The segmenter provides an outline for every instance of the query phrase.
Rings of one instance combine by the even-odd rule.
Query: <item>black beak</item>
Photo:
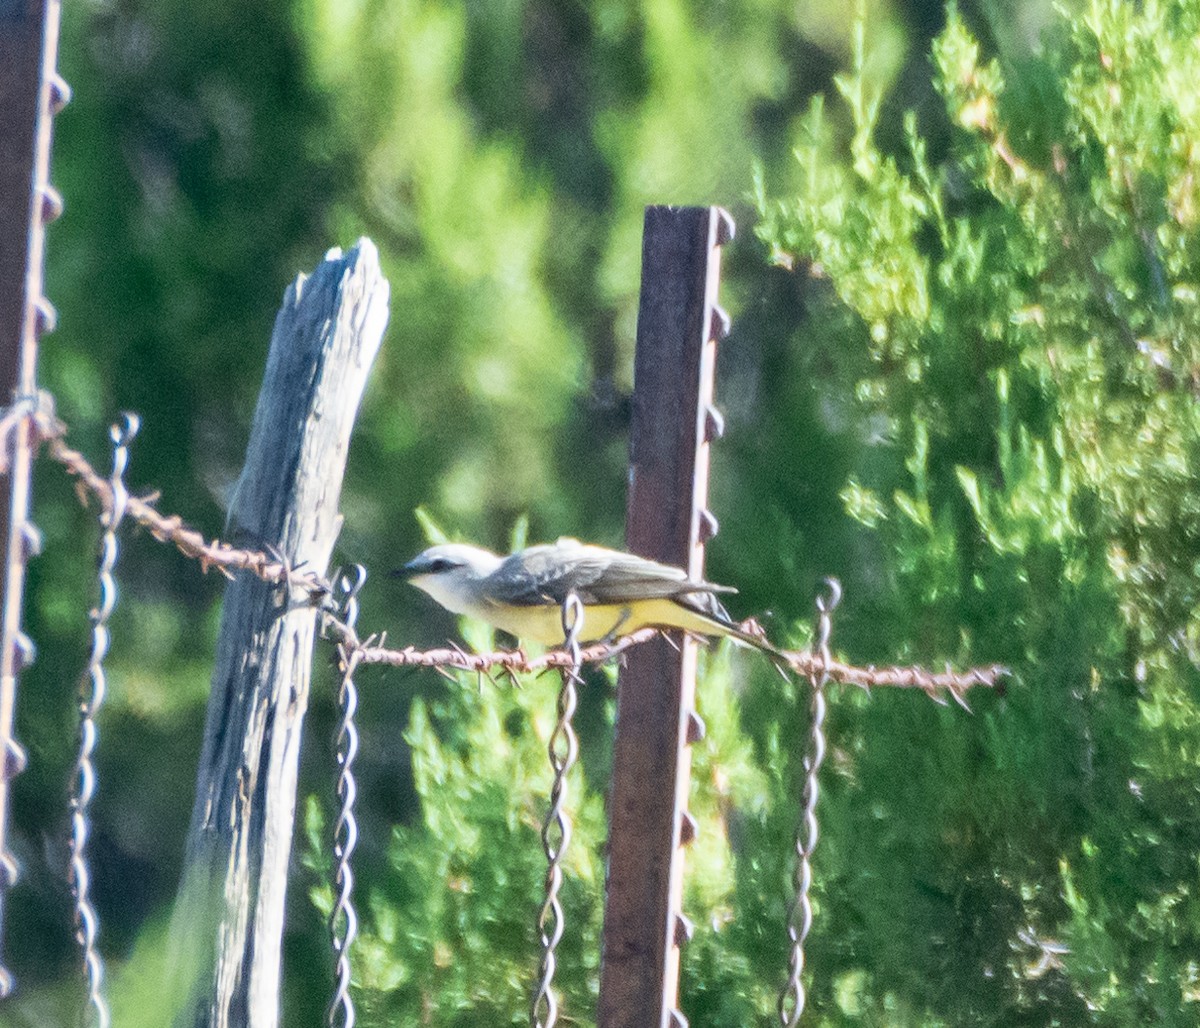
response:
[[[389,572],[389,577],[405,580],[409,580],[427,570],[427,562],[424,558],[419,556],[406,564],[402,567]]]

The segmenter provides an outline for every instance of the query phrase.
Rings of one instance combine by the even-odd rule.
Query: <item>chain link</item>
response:
[[[113,448],[113,467],[109,482],[112,504],[101,516],[104,531],[101,539],[98,575],[100,603],[91,613],[92,637],[87,675],[90,690],[80,702],[80,743],[70,799],[71,823],[69,882],[75,903],[76,936],[81,947],[93,1022],[96,1028],[108,1028],[110,1017],[103,991],[104,966],[97,945],[99,918],[90,897],[90,873],[87,862],[86,849],[90,827],[89,810],[97,788],[96,774],[93,758],[98,738],[96,719],[106,693],[106,676],[103,663],[110,647],[109,621],[117,603],[118,593],[114,573],[119,551],[117,532],[126,511],[128,492],[124,479],[128,458],[128,447],[138,432],[140,421],[136,415],[124,413],[122,426],[114,425],[110,431]]]
[[[351,861],[359,830],[354,812],[357,789],[352,767],[358,748],[358,735],[354,719],[359,698],[352,678],[363,653],[354,630],[359,611],[358,596],[368,576],[363,565],[355,565],[352,578],[349,574],[338,577],[338,591],[344,595],[341,624],[345,631],[338,645],[338,660],[342,676],[338,692],[338,700],[341,716],[336,738],[337,760],[339,771],[336,791],[340,806],[334,832],[334,852],[336,863],[334,882],[336,898],[329,920],[333,955],[335,959],[336,990],[327,1012],[326,1023],[330,1028],[354,1028],[355,1014],[350,989],[351,976],[349,950],[357,934],[358,921],[352,898],[353,880]]]
[[[562,622],[566,651],[570,656],[570,666],[561,669],[562,683],[557,702],[557,722],[548,744],[549,759],[554,775],[550,796],[550,806],[541,834],[543,847],[548,863],[545,885],[545,899],[539,917],[538,926],[542,951],[538,984],[531,1009],[531,1024],[536,1028],[552,1028],[557,1022],[558,1006],[553,987],[556,964],[556,949],[564,932],[564,916],[559,894],[563,880],[562,863],[571,838],[573,824],[564,808],[567,790],[567,777],[577,758],[578,744],[572,722],[577,703],[577,686],[581,681],[582,652],[580,642],[584,616],[583,603],[571,592],[562,604]]]
[[[818,825],[816,811],[819,795],[818,777],[826,746],[823,726],[826,712],[825,690],[832,661],[829,645],[832,627],[832,613],[841,600],[842,590],[838,580],[830,578],[825,581],[830,590],[828,598],[818,596],[816,603],[818,622],[813,647],[814,664],[809,676],[811,691],[810,749],[803,762],[805,777],[803,793],[803,812],[795,840],[796,863],[793,882],[795,894],[788,916],[788,934],[791,944],[788,981],[781,993],[778,1006],[779,1021],[784,1028],[795,1028],[804,1010],[806,995],[802,980],[804,968],[804,946],[812,925],[813,915],[809,893],[812,881],[811,860],[818,841]]]

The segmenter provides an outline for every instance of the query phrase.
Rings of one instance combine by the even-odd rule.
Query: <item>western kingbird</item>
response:
[[[732,588],[689,578],[683,570],[617,551],[561,537],[556,543],[532,546],[505,557],[465,543],[431,546],[395,573],[425,592],[447,610],[481,620],[519,638],[552,647],[564,643],[561,606],[572,592],[584,606],[582,641],[608,639],[631,633],[643,627],[676,628],[695,634],[725,636],[773,654],[778,652],[769,642],[742,629],[725,610],[714,594],[737,592]]]

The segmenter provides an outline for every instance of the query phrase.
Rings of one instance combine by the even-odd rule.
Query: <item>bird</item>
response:
[[[481,620],[520,639],[551,647],[564,644],[562,605],[572,593],[580,599],[584,612],[580,642],[615,639],[646,627],[673,628],[697,635],[726,637],[776,656],[780,653],[770,642],[735,623],[717,597],[718,593],[735,593],[737,589],[689,577],[682,569],[563,536],[554,543],[534,545],[504,556],[470,544],[454,543],[431,546],[393,573],[428,594],[446,610]]]

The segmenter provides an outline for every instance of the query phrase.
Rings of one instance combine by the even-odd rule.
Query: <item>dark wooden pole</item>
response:
[[[54,310],[42,295],[45,225],[61,212],[61,201],[48,182],[52,116],[67,100],[67,87],[56,73],[60,10],[58,0],[0,0],[0,406],[9,405],[15,397],[31,398],[35,392],[38,337],[53,326]],[[0,488],[0,543],[3,547],[3,612],[0,624],[0,913],[5,892],[15,881],[16,867],[5,843],[9,808],[9,781],[24,765],[24,755],[13,734],[18,673],[32,656],[32,646],[21,630],[25,563],[38,535],[27,519],[33,451],[32,429],[26,420],[18,420],[9,437],[1,440],[8,469]],[[9,993],[12,984],[8,972],[0,967],[0,996]]]
[[[229,585],[224,606],[183,879],[172,925],[172,966],[181,979],[172,985],[178,1027],[273,1028],[278,1025],[284,901],[295,814],[298,754],[308,695],[317,611],[307,592],[270,585],[246,573]],[[365,239],[344,256],[335,249],[310,277],[301,276],[287,292],[276,323],[243,471],[231,505],[228,534],[237,542],[276,550],[294,567],[325,575],[341,522],[338,504],[350,437],[362,394],[387,321],[388,284],[382,276],[375,247]]]
[[[683,846],[693,825],[686,809],[690,774],[690,747],[701,724],[694,710],[696,651],[694,642],[685,639],[678,650],[660,638],[631,651],[619,678],[613,777],[609,801],[610,831],[597,1028],[666,1028],[687,1023],[677,1008],[679,946],[691,930],[681,910]],[[708,443],[722,424],[712,405],[717,338],[726,334],[728,320],[716,303],[721,245],[733,237],[733,221],[721,208],[648,207],[645,216],[635,375],[627,529],[627,547],[638,555],[686,568],[693,577],[703,575],[704,542],[716,532],[716,521],[707,509]]]

